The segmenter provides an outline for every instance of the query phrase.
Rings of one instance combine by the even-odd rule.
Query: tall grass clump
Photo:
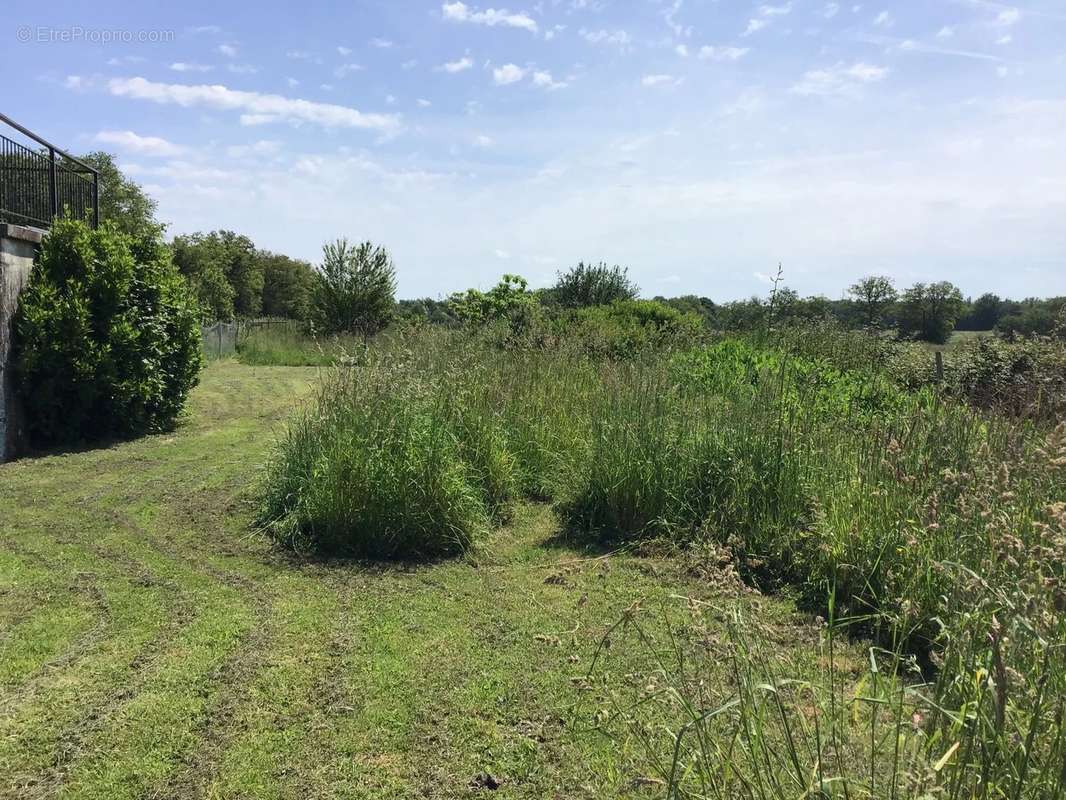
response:
[[[620,742],[619,751],[634,754],[631,767],[651,776],[665,798],[791,800],[795,798],[827,798],[1052,800],[1063,796],[1066,773],[1066,726],[1063,719],[1066,682],[1063,640],[1023,645],[1037,660],[1008,666],[1002,649],[1008,629],[992,628],[995,637],[948,648],[964,662],[927,677],[904,652],[849,643],[846,624],[835,618],[831,599],[829,621],[799,633],[802,646],[785,651],[773,643],[783,632],[754,620],[743,603],[712,604],[689,597],[683,610],[664,609],[661,619],[634,606],[610,630],[591,667],[585,688],[600,706],[596,718],[601,731]],[[947,619],[960,637],[986,633],[991,618],[977,608],[967,616]],[[615,672],[611,653],[627,652],[625,672]]]
[[[266,474],[260,521],[276,538],[294,549],[322,554],[377,558],[433,558],[461,553],[471,547],[504,512],[517,489],[514,460],[507,449],[503,429],[491,411],[477,381],[464,386],[447,366],[432,375],[411,374],[403,364],[375,358],[368,365],[331,371],[312,406],[298,415],[291,423]]]

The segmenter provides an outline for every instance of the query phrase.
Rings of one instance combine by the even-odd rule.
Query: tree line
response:
[[[638,291],[624,268],[584,262],[560,274],[553,287],[532,291],[521,276],[505,276],[499,285],[486,293],[472,289],[445,297],[395,301],[395,271],[387,251],[367,243],[352,246],[344,239],[325,245],[320,266],[258,248],[248,237],[225,229],[174,237],[171,248],[174,264],[188,282],[206,320],[273,316],[305,321],[323,331],[349,330],[369,334],[395,317],[438,324],[458,324],[501,303],[526,297],[548,307],[594,306],[637,297]],[[771,296],[723,303],[698,295],[654,299],[677,310],[698,315],[714,330],[745,330],[764,325],[768,317],[778,324],[830,318],[850,328],[895,329],[903,337],[942,343],[955,331],[998,331],[1007,335],[1048,335],[1060,328],[1066,313],[1066,297],[1008,299],[989,293],[971,300],[949,281],[920,282],[899,291],[890,277],[873,275],[855,282],[841,300],[819,295],[802,297],[791,288],[775,286]],[[101,171],[100,216],[126,234],[163,233],[164,227],[155,218],[156,202],[119,170],[110,154],[95,151],[82,158]]]

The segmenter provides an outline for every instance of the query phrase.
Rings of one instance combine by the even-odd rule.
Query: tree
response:
[[[853,285],[848,290],[860,312],[863,324],[869,327],[875,327],[883,324],[885,314],[896,300],[898,295],[891,278],[877,275],[864,278]]]
[[[112,154],[101,151],[94,151],[78,158],[99,172],[99,185],[98,189],[100,221],[113,223],[118,231],[134,237],[144,236],[146,232],[152,237],[162,236],[166,226],[156,221],[157,201],[147,195],[140,185],[128,178],[119,169]]]
[[[16,315],[13,360],[17,389],[24,399],[31,439],[37,446],[75,443],[162,430],[172,425],[196,381],[203,359],[196,305],[161,239],[132,239],[110,222],[94,231],[82,220],[57,219],[42,245]]]
[[[382,247],[376,247],[369,241],[353,247],[343,238],[323,246],[323,262],[315,274],[312,298],[312,318],[319,329],[328,333],[358,333],[368,338],[386,327],[393,317],[395,302],[395,269],[389,253]]]
[[[549,291],[550,298],[560,305],[567,308],[578,308],[610,304],[617,300],[635,300],[639,293],[639,288],[628,276],[628,269],[618,266],[609,267],[604,261],[594,265],[581,262],[565,273],[559,273],[556,284]]]
[[[200,234],[187,237],[176,237],[172,244],[174,262],[187,281],[191,290],[198,301],[204,318],[210,320],[226,320],[234,318],[234,303],[235,293],[226,276],[224,264],[211,253],[198,238]]]
[[[311,293],[314,280],[314,269],[308,262],[292,259],[287,256],[258,250],[256,256],[262,268],[263,279],[262,302],[262,313],[267,316],[282,317],[301,320],[308,317],[310,309]]]
[[[173,245],[175,262],[182,273],[186,276],[204,308],[215,319],[229,319],[235,317],[256,317],[262,313],[264,281],[263,264],[253,242],[247,237],[224,229],[206,234],[200,233],[175,238]]]
[[[956,321],[964,311],[965,305],[961,291],[950,282],[943,281],[931,284],[917,283],[904,292],[899,302],[899,321],[901,334],[939,344],[946,343],[954,328]]]
[[[989,331],[995,328],[1003,313],[1003,302],[997,295],[987,292],[974,301],[966,318],[966,329],[980,331]],[[959,328],[963,327],[960,320]]]

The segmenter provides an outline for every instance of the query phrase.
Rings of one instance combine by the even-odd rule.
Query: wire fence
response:
[[[204,355],[209,359],[228,357],[236,354],[240,324],[236,322],[225,322],[219,321],[209,325],[202,326],[202,339]]]
[[[214,359],[234,356],[243,342],[256,331],[265,329],[290,331],[294,334],[302,333],[305,329],[304,324],[296,320],[284,318],[266,317],[253,319],[242,319],[227,321],[218,321],[201,326],[203,352],[208,359]]]

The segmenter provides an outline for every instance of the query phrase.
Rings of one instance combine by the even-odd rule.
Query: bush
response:
[[[15,322],[14,369],[27,412],[29,431],[35,446],[49,446],[136,435],[165,429],[173,424],[197,380],[202,361],[198,312],[184,282],[171,263],[168,250],[157,237],[134,239],[107,225],[95,231],[81,221],[58,219],[43,243],[26,290],[22,294]]]
[[[548,292],[550,299],[564,308],[584,308],[593,306],[610,304],[616,301],[635,299],[639,293],[639,288],[628,276],[628,269],[617,266],[609,267],[606,263],[586,264],[582,262],[565,273],[559,273],[557,282]]]

